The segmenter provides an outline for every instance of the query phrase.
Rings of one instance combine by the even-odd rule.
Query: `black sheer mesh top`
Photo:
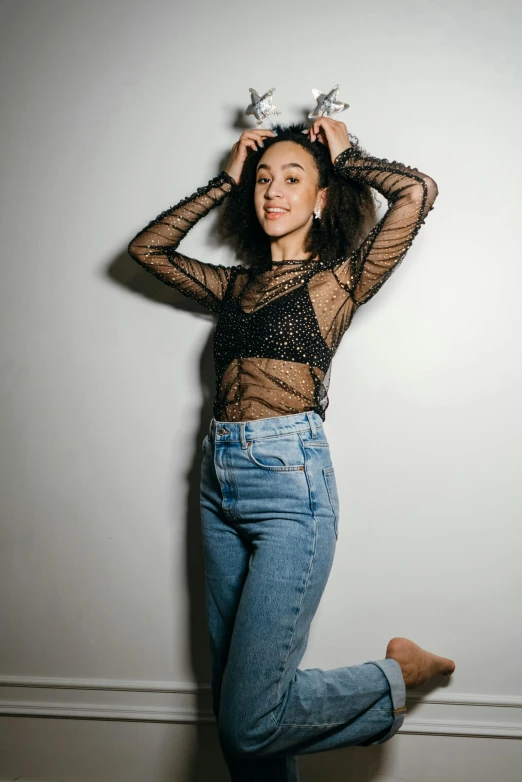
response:
[[[358,308],[371,299],[400,263],[434,203],[438,190],[435,181],[415,168],[373,157],[356,147],[348,147],[337,156],[333,165],[339,174],[370,185],[388,200],[388,210],[357,248],[346,257],[332,261],[312,260],[272,261],[266,270],[248,269],[242,265],[230,266],[206,263],[179,253],[177,248],[181,240],[198,220],[223,201],[237,183],[224,170],[193,194],[159,215],[134,237],[127,248],[131,257],[150,273],[217,314],[213,343],[216,384],[213,414],[218,421],[251,420],[315,410],[324,421],[332,359]]]

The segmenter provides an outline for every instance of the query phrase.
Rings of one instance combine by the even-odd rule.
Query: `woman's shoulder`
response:
[[[250,270],[246,266],[242,264],[237,264],[239,265],[234,265],[230,267],[229,267],[234,274],[245,274],[249,273]]]

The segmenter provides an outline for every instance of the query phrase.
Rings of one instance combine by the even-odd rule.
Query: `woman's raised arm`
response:
[[[177,289],[186,296],[196,300],[207,309],[215,312],[219,311],[233,267],[216,264],[205,263],[181,254],[177,250],[179,243],[194,224],[212,209],[219,205],[236,184],[235,180],[223,169],[219,175],[209,180],[206,186],[198,188],[196,192],[160,214],[135,236],[128,246],[128,251],[132,258],[146,270],[167,284]]]
[[[341,285],[348,291],[358,306],[370,300],[399,265],[413,241],[427,215],[431,211],[438,192],[437,184],[432,178],[415,168],[410,168],[398,162],[381,159],[366,154],[354,146],[345,149],[335,158],[334,167],[338,173],[373,187],[387,199],[389,208],[382,218],[372,229],[359,247],[354,250],[346,259],[331,268]]]

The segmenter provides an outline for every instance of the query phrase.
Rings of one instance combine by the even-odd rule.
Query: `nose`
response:
[[[274,195],[280,195],[281,193],[280,186],[277,185],[277,184],[273,179],[271,183],[270,183],[266,192],[266,200],[270,200],[272,199]]]

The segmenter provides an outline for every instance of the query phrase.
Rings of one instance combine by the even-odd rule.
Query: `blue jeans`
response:
[[[205,574],[206,608],[212,666],[211,679],[213,711],[217,721],[219,742],[233,782],[298,782],[297,756],[353,745],[366,746],[388,741],[404,722],[406,691],[400,665],[391,658],[328,670],[298,668],[308,642],[310,626],[329,577],[338,537],[339,501],[330,451],[320,416],[314,411],[237,423],[211,419],[208,436],[204,437],[200,495]]]

